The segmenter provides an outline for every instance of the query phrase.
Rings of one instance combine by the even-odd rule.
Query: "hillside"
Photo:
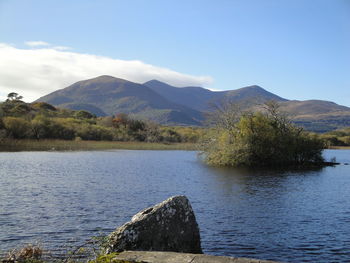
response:
[[[99,116],[113,115],[121,112],[130,114],[136,118],[153,120],[161,124],[176,125],[200,125],[204,118],[204,113],[211,110],[211,104],[221,103],[227,101],[239,104],[242,110],[255,110],[256,106],[270,100],[280,102],[281,110],[291,117],[296,123],[311,131],[324,132],[344,127],[350,126],[350,108],[329,101],[313,100],[302,101],[288,100],[270,92],[257,85],[249,86],[234,90],[222,91],[213,91],[200,87],[175,87],[157,80],[153,80],[140,84],[109,76],[101,76],[96,78],[78,82],[66,88],[54,92],[38,99],[37,101],[47,102],[56,106],[77,110],[87,110]]]
[[[305,129],[317,132],[325,132],[333,130],[350,126],[350,108],[348,107],[342,106],[330,101],[314,100],[308,100],[304,101],[287,101],[281,103],[281,110],[287,113],[294,121],[297,124],[304,127]]]
[[[199,87],[184,87],[180,88],[172,86],[157,80],[152,80],[143,84],[159,94],[175,103],[190,107],[199,111],[207,111],[209,103],[215,100],[222,98],[225,92],[215,92]]]
[[[156,80],[152,80],[143,84],[159,94],[175,103],[184,105],[203,112],[210,110],[210,105],[213,103],[219,103],[226,100],[239,103],[243,108],[248,108],[257,104],[258,103],[263,103],[269,100],[274,100],[279,102],[287,100],[265,90],[257,85],[241,88],[236,90],[222,91],[213,91],[199,87],[186,87],[178,88]]]
[[[190,108],[174,103],[163,97],[146,86],[125,80],[116,78],[109,76],[102,76],[95,78],[78,82],[66,88],[54,92],[37,100],[38,101],[46,102],[54,105],[60,107],[72,109],[86,109],[99,116],[110,115],[123,112],[123,113],[132,114],[141,119],[147,118],[162,123],[188,125],[199,125],[203,118],[200,112]]]

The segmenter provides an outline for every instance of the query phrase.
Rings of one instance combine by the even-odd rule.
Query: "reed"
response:
[[[9,139],[5,139],[0,141],[0,151],[69,151],[94,150],[108,150],[119,149],[142,150],[197,150],[196,144],[192,143],[159,143],[137,142],[130,142],[108,141],[90,141],[52,140],[47,139],[43,140],[32,140],[28,139],[18,140]]]

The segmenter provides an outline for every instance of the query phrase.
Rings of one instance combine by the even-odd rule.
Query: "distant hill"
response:
[[[313,131],[324,132],[343,127],[350,126],[350,108],[339,105],[333,102],[317,100],[300,101],[288,100],[270,92],[256,85],[225,91],[213,91],[200,87],[175,87],[157,80],[153,80],[140,84],[109,76],[101,76],[91,79],[77,82],[66,88],[56,91],[38,99],[37,101],[47,102],[56,106],[77,110],[87,110],[99,116],[111,115],[122,112],[143,119],[150,119],[162,124],[177,125],[200,125],[204,118],[204,113],[211,110],[210,104],[220,103],[224,101],[230,101],[239,104],[243,110],[255,109],[256,105],[271,100],[279,102],[281,106],[281,110],[288,114],[299,125]]]
[[[330,101],[314,100],[298,101],[292,100],[294,101],[288,101],[281,103],[281,110],[287,113],[294,121],[298,125],[302,126],[308,130],[318,132],[326,132],[340,128],[346,127],[350,127],[350,107],[342,106]]]

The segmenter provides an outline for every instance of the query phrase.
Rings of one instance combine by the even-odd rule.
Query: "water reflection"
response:
[[[272,195],[280,194],[284,192],[289,192],[295,185],[290,182],[297,182],[304,179],[305,176],[317,176],[321,174],[324,168],[294,169],[263,169],[241,168],[213,167],[208,167],[209,172],[216,177],[214,184],[217,188],[217,192],[223,191],[227,194],[237,195],[241,196],[242,192],[248,195],[253,195],[264,190],[268,199],[270,191]]]
[[[349,176],[349,170],[344,167],[328,167],[320,169],[294,170],[270,170],[219,168],[209,168],[211,172],[218,180],[214,186],[222,196],[220,204],[230,211],[231,222],[226,222],[223,238],[228,245],[229,241],[225,239],[225,235],[238,240],[234,244],[234,248],[227,246],[227,250],[232,249],[246,255],[279,253],[286,261],[297,262],[321,262],[319,255],[329,255],[329,260],[333,262],[335,251],[329,249],[329,246],[336,246],[343,235],[339,230],[345,227],[347,220],[343,217],[335,216],[336,213],[349,211],[348,201],[343,196],[350,197],[348,189],[350,185]],[[348,259],[338,262],[348,262],[350,253],[349,247],[342,246],[342,253]],[[219,248],[211,250],[218,253]],[[343,181],[342,185],[338,185],[339,180]]]

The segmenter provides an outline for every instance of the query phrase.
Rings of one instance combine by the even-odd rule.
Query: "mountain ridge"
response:
[[[112,115],[121,112],[135,115],[141,118],[147,118],[152,119],[152,113],[156,110],[158,115],[172,115],[181,116],[186,122],[179,124],[188,125],[199,125],[203,117],[200,112],[172,102],[145,86],[141,84],[122,79],[116,78],[105,75],[94,78],[77,82],[65,88],[56,91],[40,98],[35,101],[43,101],[57,106],[66,107],[73,109],[78,104],[83,104],[97,110],[91,112],[100,116],[99,112],[103,112],[108,115]],[[166,122],[173,123],[165,116],[161,116]]]

